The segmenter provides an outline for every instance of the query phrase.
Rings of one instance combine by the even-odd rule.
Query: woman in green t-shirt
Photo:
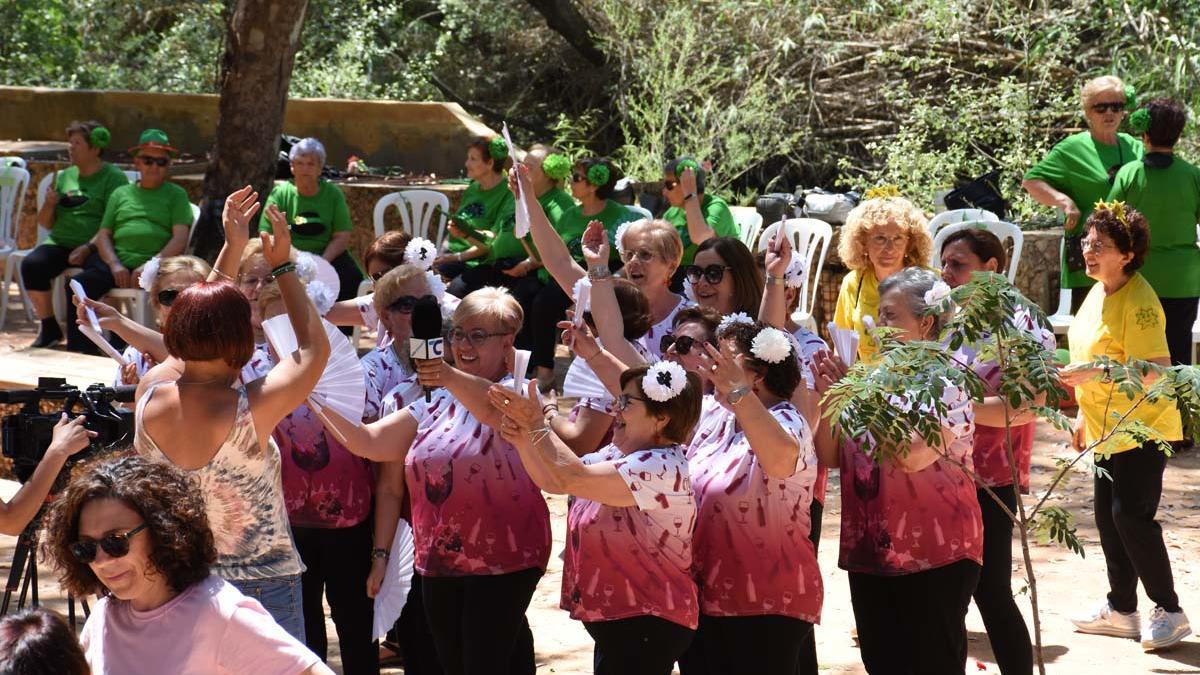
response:
[[[44,242],[36,247],[21,263],[20,273],[34,311],[40,322],[39,333],[32,346],[42,348],[51,346],[62,340],[63,333],[54,316],[51,290],[53,281],[69,266],[81,266],[95,250],[91,242],[99,228],[109,197],[114,190],[128,182],[124,172],[102,159],[102,153],[111,140],[109,130],[96,121],[74,121],[66,129],[70,167],[58,172],[37,215],[38,226],[51,231]]]
[[[1200,250],[1197,246],[1196,223],[1200,222],[1200,169],[1174,155],[1174,148],[1187,121],[1187,110],[1171,99],[1155,99],[1130,116],[1130,130],[1141,134],[1145,152],[1142,161],[1128,163],[1118,173],[1109,195],[1110,200],[1124,201],[1145,215],[1150,227],[1150,248],[1142,274],[1156,293],[1165,313],[1165,330],[1172,363],[1176,365],[1192,364],[1192,333],[1200,297]]]
[[[705,192],[707,173],[693,158],[681,157],[666,163],[663,170],[663,182],[662,195],[671,206],[663,213],[662,219],[674,225],[679,233],[684,246],[684,255],[680,269],[692,264],[699,244],[713,237],[740,237],[740,232],[727,203],[719,197]],[[674,281],[682,284],[682,276]]]
[[[1064,233],[1067,238],[1062,263],[1062,282],[1064,288],[1088,288],[1094,283],[1085,272],[1080,244],[1083,234],[1081,228],[1096,202],[1106,198],[1118,170],[1125,164],[1141,158],[1143,148],[1133,137],[1118,132],[1131,96],[1120,79],[1113,76],[1103,76],[1087,82],[1081,92],[1082,106],[1088,130],[1067,137],[1057,144],[1044,159],[1026,173],[1022,185],[1032,198],[1040,204],[1062,210],[1065,216]],[[1076,309],[1086,294],[1080,291],[1072,295],[1072,312]]]
[[[267,207],[274,204],[287,219],[295,249],[321,256],[333,266],[338,275],[340,283],[337,300],[344,300],[355,297],[360,283],[364,278],[361,270],[348,249],[353,227],[345,196],[340,187],[320,177],[327,158],[324,146],[316,138],[304,138],[291,147],[289,157],[293,180],[276,184],[265,202],[260,219],[259,231],[272,232],[271,224],[266,216]]]
[[[497,137],[490,140],[477,140],[468,145],[464,167],[466,176],[470,181],[457,209],[451,216],[448,225],[449,236],[442,255],[435,259],[435,269],[448,280],[455,281],[468,269],[476,267],[485,262],[492,253],[490,245],[505,222],[514,216],[514,201],[505,181],[505,171],[510,164],[506,146],[502,138]]]

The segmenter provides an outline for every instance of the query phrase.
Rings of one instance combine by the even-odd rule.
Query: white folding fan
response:
[[[362,419],[365,401],[365,382],[362,367],[355,349],[337,327],[322,319],[322,324],[331,347],[330,355],[325,368],[310,397],[318,396],[322,406],[330,408],[349,421],[356,422]],[[297,350],[297,340],[288,315],[283,314],[263,322],[263,331],[278,357],[283,359]]]
[[[383,580],[374,601],[373,639],[383,639],[400,616],[405,605],[411,586],[415,558],[414,543],[411,528],[405,520],[399,519],[393,540]]]
[[[836,352],[846,367],[852,366],[857,358],[857,351],[860,339],[860,334],[856,330],[840,328],[830,321],[827,326]]]
[[[613,398],[611,394],[584,360],[580,358],[575,358],[570,365],[564,381],[563,390],[563,396],[571,398]]]

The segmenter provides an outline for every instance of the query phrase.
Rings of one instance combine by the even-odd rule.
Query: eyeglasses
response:
[[[883,235],[875,235],[868,238],[869,243],[879,249],[902,248],[906,246],[909,238],[907,234],[903,234],[890,237]]]
[[[620,257],[623,262],[626,263],[632,262],[635,257],[640,263],[649,263],[656,259],[656,255],[647,249],[640,249],[634,250],[630,249],[623,252]]]
[[[711,285],[718,285],[723,279],[725,274],[725,270],[730,270],[734,268],[724,265],[713,264],[702,268],[696,265],[689,265],[684,268],[684,276],[693,284],[698,283],[702,277]]]
[[[611,407],[614,411],[621,412],[625,411],[628,407],[630,402],[634,400],[639,401],[646,402],[647,398],[635,396],[628,394],[621,394],[616,398]]]
[[[147,157],[139,155],[135,159],[136,162],[147,166],[167,167],[170,163],[171,160],[167,157]]]
[[[177,289],[165,289],[159,291],[156,296],[156,298],[159,304],[164,307],[170,307],[179,295],[181,291]]]
[[[397,298],[386,307],[388,311],[396,312],[406,314],[411,314],[414,310],[416,304],[425,298],[431,298],[434,296],[428,295],[420,298],[416,296],[406,295]]]
[[[687,335],[677,336],[666,334],[660,338],[660,352],[665,353],[674,346],[675,353],[681,356],[687,356],[693,348],[705,343]],[[716,346],[715,341],[710,340],[706,343]]]
[[[450,331],[449,336],[450,341],[454,344],[465,342],[469,344],[471,347],[476,348],[490,337],[509,335],[503,332],[488,332],[483,329],[475,329],[469,332],[463,330],[458,327]]]
[[[1097,254],[1103,253],[1107,249],[1114,247],[1099,240],[1091,240],[1085,239],[1080,242],[1082,251],[1085,252],[1093,252]]]
[[[146,528],[148,524],[144,523],[124,533],[110,533],[98,540],[84,538],[70,545],[72,553],[78,561],[84,564],[90,564],[95,560],[97,553],[97,546],[110,556],[114,558],[121,558],[128,554],[130,549],[129,539]]]
[[[677,186],[679,185],[679,181],[675,180],[663,180],[663,189],[667,191],[673,190]]]
[[[1109,112],[1120,112],[1124,111],[1126,103],[1122,102],[1110,102],[1108,103],[1098,103],[1091,106],[1091,109],[1096,112],[1101,114]]]

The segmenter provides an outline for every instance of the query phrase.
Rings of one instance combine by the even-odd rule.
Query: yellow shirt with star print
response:
[[[1140,273],[1134,273],[1127,283],[1113,294],[1106,296],[1102,284],[1095,284],[1089,292],[1071,324],[1068,334],[1071,364],[1087,363],[1102,355],[1121,362],[1131,359],[1148,360],[1169,356],[1163,309],[1153,289]],[[1121,416],[1130,410],[1136,400],[1119,391],[1115,383],[1096,379],[1074,388],[1086,426],[1086,439],[1089,445],[1110,432],[1114,424],[1114,414]],[[1126,420],[1137,420],[1158,431],[1166,441],[1180,440],[1182,436],[1181,418],[1173,401],[1163,399],[1153,403],[1144,400]],[[1118,453],[1138,447],[1138,443],[1126,434],[1118,432],[1104,444],[1095,448],[1098,454]]]

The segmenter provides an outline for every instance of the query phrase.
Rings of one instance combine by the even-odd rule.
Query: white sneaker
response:
[[[1183,611],[1173,613],[1165,611],[1162,607],[1154,607],[1141,633],[1143,637],[1142,644],[1144,650],[1149,651],[1168,648],[1175,645],[1192,633],[1189,622]]]
[[[1077,630],[1084,633],[1136,639],[1140,637],[1139,618],[1138,612],[1124,613],[1116,611],[1107,601],[1094,611],[1071,619]]]

